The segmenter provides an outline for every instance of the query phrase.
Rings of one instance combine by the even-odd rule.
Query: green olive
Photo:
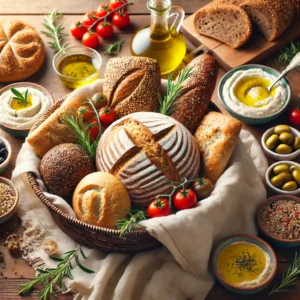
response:
[[[284,172],[288,172],[289,170],[289,169],[288,165],[282,164],[278,164],[280,165],[275,166],[273,170],[274,174],[278,175],[279,174]]]
[[[281,173],[277,176],[280,176],[283,180],[284,183],[290,181],[294,180],[293,179],[293,177],[291,173],[287,172],[282,172],[284,173]]]
[[[287,191],[293,191],[297,189],[297,185],[295,181],[288,181],[290,182],[286,182],[282,187],[282,190]]]
[[[292,176],[294,180],[295,180],[297,184],[300,184],[300,171],[299,170],[295,170],[292,172]]]
[[[277,152],[275,153],[282,154],[287,154],[292,152],[292,148],[288,145],[284,144],[281,144],[277,146],[275,151]]]
[[[300,147],[300,138],[299,137],[295,137],[295,139],[292,146],[295,150],[298,150]]]
[[[93,95],[91,99],[92,102],[96,108],[97,109],[99,109],[107,105],[107,99],[105,95],[101,93],[97,93]]]
[[[284,132],[280,134],[279,139],[282,143],[289,144],[287,145],[293,144],[293,143],[295,139],[295,138],[292,134],[287,132]]]
[[[293,165],[292,165],[289,170],[291,174],[292,173],[294,172],[292,171],[299,170],[299,169],[297,166]]]
[[[284,178],[282,176],[278,175],[276,177],[275,175],[272,179],[271,177],[271,182],[273,186],[278,187],[280,187],[284,182]]]
[[[271,149],[277,145],[279,141],[279,136],[276,134],[271,135],[268,139],[267,139],[265,143],[267,147],[267,148]]]
[[[277,125],[274,129],[274,133],[279,135],[284,132],[290,132],[291,130],[289,126],[285,125]]]

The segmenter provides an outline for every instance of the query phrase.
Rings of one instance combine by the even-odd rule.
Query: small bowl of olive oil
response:
[[[62,50],[56,54],[53,60],[53,67],[56,72],[64,84],[71,89],[75,89],[92,82],[99,78],[101,65],[102,65],[102,59],[99,53],[93,49],[82,46],[78,46],[74,47],[70,47]]]

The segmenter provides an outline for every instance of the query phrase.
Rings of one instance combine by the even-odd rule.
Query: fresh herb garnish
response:
[[[145,211],[136,209],[134,210],[125,210],[128,212],[128,216],[126,218],[122,218],[117,221],[116,224],[117,227],[120,231],[120,236],[121,238],[125,236],[126,233],[130,233],[133,225],[137,225],[140,226],[139,223],[141,221],[146,220],[146,215]]]
[[[279,63],[284,65],[290,63],[295,55],[299,52],[300,52],[300,41],[295,41],[297,42],[292,42],[289,44],[291,45],[280,50],[281,53],[279,57]]]
[[[256,254],[250,255],[250,253],[248,251],[247,253],[243,252],[241,256],[237,256],[235,262],[235,264],[238,268],[241,273],[243,271],[241,270],[246,270],[250,272],[256,272],[258,268],[256,267],[258,266],[257,261],[258,259]]]
[[[14,117],[18,117],[16,110],[14,113]]]
[[[18,104],[27,105],[28,103],[28,88],[25,92],[23,96],[22,93],[20,93],[17,89],[13,88],[10,88],[11,92],[15,95],[13,98],[13,99],[18,101]]]
[[[167,95],[163,97],[159,94],[160,107],[159,112],[162,114],[166,115],[170,115],[171,114],[173,110],[172,106],[175,100],[178,96],[180,92],[184,89],[183,83],[193,74],[192,72],[192,68],[188,67],[187,67],[179,73],[178,78],[175,82],[172,81],[173,73],[169,73],[168,79],[167,90]]]
[[[72,280],[74,279],[72,273],[74,260],[78,267],[82,269],[85,273],[93,273],[95,272],[85,267],[80,263],[78,254],[80,251],[82,258],[87,259],[80,246],[78,246],[77,249],[69,251],[64,253],[64,257],[62,258],[54,256],[49,256],[51,259],[59,262],[57,268],[36,269],[40,273],[37,277],[26,283],[21,285],[22,289],[19,295],[26,295],[30,293],[36,284],[42,284],[44,288],[42,290],[39,294],[39,298],[42,300],[46,300],[50,299],[51,295],[56,297],[56,291],[65,287],[62,281],[63,277],[67,277]]]
[[[66,28],[61,24],[56,24],[57,19],[63,16],[61,15],[63,14],[59,14],[57,9],[54,8],[51,13],[48,13],[44,18],[44,22],[43,24],[47,31],[42,31],[42,33],[48,37],[53,39],[53,42],[48,42],[51,48],[55,50],[55,52],[58,52],[65,49],[69,44],[70,43],[64,44],[62,42],[63,38],[69,34],[67,34],[62,31]]]
[[[296,280],[300,275],[300,255],[299,257],[296,251],[294,259],[292,263],[289,267],[286,273],[287,274],[283,274],[281,283],[277,286],[278,285],[275,285],[269,294],[270,295],[274,293],[280,292],[284,292],[288,291],[288,288],[294,285]]]
[[[107,50],[103,53],[106,54],[107,54],[111,56],[118,55],[120,53],[121,47],[124,41],[125,40],[120,40],[118,41],[117,41],[113,43],[109,46],[104,49]]]

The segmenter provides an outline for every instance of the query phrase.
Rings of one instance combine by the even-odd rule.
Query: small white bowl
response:
[[[265,179],[267,184],[270,188],[271,189],[278,194],[289,195],[299,195],[300,193],[300,188],[297,189],[293,191],[284,191],[277,187],[273,186],[270,180],[272,173],[273,170],[277,165],[284,164],[288,165],[290,168],[293,164],[294,165],[300,170],[300,164],[297,163],[292,161],[280,161],[271,165],[268,169],[266,173]]]
[[[288,154],[279,154],[268,148],[267,149],[266,143],[265,145],[267,139],[273,134],[274,134],[274,128],[276,127],[271,127],[273,128],[268,129],[263,135],[261,139],[261,143],[265,153],[267,155],[275,160],[279,160],[277,161],[283,160],[288,161],[293,159],[297,157],[300,153],[300,149],[299,149]],[[294,128],[290,126],[289,126],[291,129],[291,133],[296,137],[300,137],[300,132]]]
[[[0,136],[0,141],[2,141],[5,145],[6,148],[8,152],[8,155],[5,161],[1,164],[0,165],[0,174],[6,169],[11,159],[12,150],[11,147],[10,143],[4,138]]]

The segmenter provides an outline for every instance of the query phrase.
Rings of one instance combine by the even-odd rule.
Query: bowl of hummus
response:
[[[266,242],[259,238],[251,235],[235,235],[224,240],[216,247],[212,256],[212,266],[213,272],[217,280],[227,289],[232,292],[239,294],[251,294],[259,292],[269,285],[276,273],[277,267],[277,261],[276,256],[272,248]]]
[[[47,90],[41,86],[33,83],[25,82],[20,82],[9,85],[0,90],[0,128],[9,133],[16,136],[26,137],[34,124],[49,108],[54,102],[52,95]]]
[[[281,79],[272,89],[270,94],[267,89],[280,74],[279,72],[269,67],[261,65],[252,64],[238,67],[225,74],[220,81],[218,88],[218,95],[222,104],[231,115],[247,124],[263,124],[271,121],[277,118],[286,108],[291,98],[291,90],[289,84],[285,78]]]

